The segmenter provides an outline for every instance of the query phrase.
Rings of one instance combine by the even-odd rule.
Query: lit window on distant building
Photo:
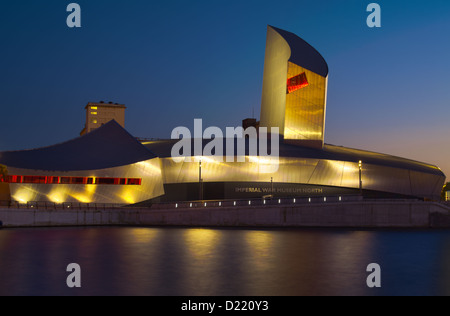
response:
[[[307,81],[306,73],[302,73],[287,80],[287,92],[288,94],[296,91],[308,86],[309,84],[308,79]]]
[[[95,112],[91,112],[91,115],[97,115],[99,113]]]
[[[92,105],[91,110],[96,110],[99,108],[97,106],[93,106]]]
[[[97,124],[98,122],[98,120],[97,119],[93,119],[92,122],[93,124]]]

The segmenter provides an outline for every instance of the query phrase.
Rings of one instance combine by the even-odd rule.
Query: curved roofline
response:
[[[366,164],[409,170],[445,177],[445,174],[435,165],[400,157],[387,154],[327,144],[321,149],[299,146],[280,142],[279,147],[279,151],[280,157],[289,158],[313,159],[343,161],[357,163],[361,160]],[[161,158],[170,158],[172,146],[180,140],[157,140],[159,141],[143,142],[144,146]],[[237,140],[234,138],[234,153],[236,153]],[[248,141],[246,141],[246,154],[248,154],[249,146]],[[203,147],[211,141],[203,139]],[[223,139],[225,149],[228,143],[226,138]],[[194,139],[191,139],[192,143],[192,148],[194,148]]]
[[[288,44],[291,49],[291,55],[289,61],[297,65],[307,69],[315,73],[324,77],[327,77],[329,73],[329,68],[327,63],[324,58],[314,47],[298,36],[293,33],[274,27],[270,25],[267,27],[269,27],[276,31]]]
[[[128,165],[158,157],[144,146],[121,126],[114,119],[99,128],[89,133],[77,138],[51,146],[28,150],[0,152],[0,163],[9,167],[13,167],[23,169],[56,171],[81,171],[105,169]]]

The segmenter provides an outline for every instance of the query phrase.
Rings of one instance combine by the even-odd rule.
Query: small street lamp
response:
[[[203,187],[202,170],[202,161],[200,158],[199,165],[199,200],[202,201],[203,201]]]
[[[360,159],[359,164],[359,185],[360,193],[361,197],[363,195],[362,186],[362,162]]]

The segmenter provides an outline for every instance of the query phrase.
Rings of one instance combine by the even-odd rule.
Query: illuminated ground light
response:
[[[19,189],[15,195],[14,194],[13,199],[22,203],[27,203],[33,200],[33,196],[36,194],[30,189],[25,187],[26,188]]]
[[[56,190],[47,195],[48,199],[52,202],[57,203],[61,203],[65,202],[67,196],[66,194],[59,190]]]
[[[92,198],[87,196],[83,194],[73,194],[72,197],[76,199],[78,201],[82,203],[90,203],[92,202]]]

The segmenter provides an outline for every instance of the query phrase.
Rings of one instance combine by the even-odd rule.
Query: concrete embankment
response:
[[[262,207],[258,206],[220,207],[155,209],[151,208],[115,208],[98,210],[78,209],[16,209],[8,208],[0,209],[0,220],[5,228],[10,227],[86,226],[102,226],[115,225],[138,226],[186,226],[219,227],[337,227],[360,228],[429,228],[450,227],[450,207],[439,203],[412,201],[359,201],[311,205],[313,204],[281,206],[275,205]]]

